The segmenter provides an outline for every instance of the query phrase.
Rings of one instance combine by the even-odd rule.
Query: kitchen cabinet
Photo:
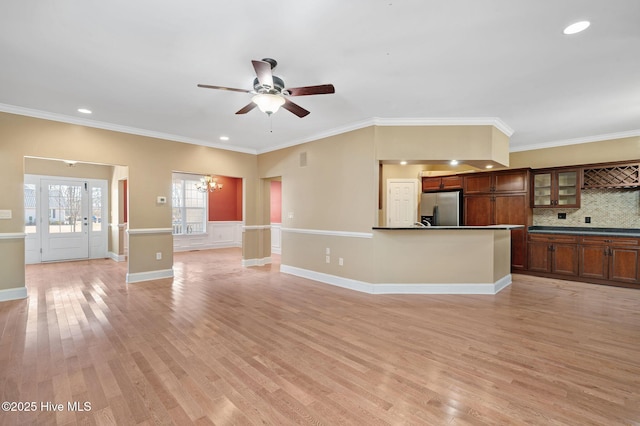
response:
[[[640,237],[630,236],[590,235],[550,233],[529,232],[528,243],[528,269],[524,272],[532,274],[601,284],[640,288]]]
[[[465,195],[496,193],[503,193],[524,192],[528,192],[528,183],[529,169],[516,169],[496,172],[483,172],[464,176],[464,191]]]
[[[462,189],[463,185],[463,180],[462,176],[456,175],[451,176],[433,177],[422,177],[422,191],[426,192],[444,190],[449,190]]]
[[[524,228],[511,230],[511,266],[513,270],[520,270],[526,268],[526,226],[531,222],[531,215],[528,203],[528,194],[500,194],[498,195],[473,195],[464,197],[464,224],[471,226],[482,226],[502,224],[507,225],[524,225]]]
[[[578,276],[579,268],[578,245],[577,247],[578,237],[574,236],[551,234],[529,234],[528,253],[528,267],[529,271],[537,272],[547,274],[553,274],[571,276]]]
[[[535,208],[539,207],[554,208],[580,208],[580,181],[581,174],[579,169],[548,169],[543,171],[537,170],[532,173],[532,206]]]
[[[495,172],[483,172],[464,176],[464,199],[463,203],[464,217],[464,224],[471,226],[483,226],[500,224],[523,225],[524,228],[511,230],[511,267],[514,271],[527,269],[527,228],[532,222],[532,211],[529,204],[529,169],[515,169]]]
[[[583,168],[582,181],[582,188],[635,188],[640,187],[640,162],[626,163],[608,163],[597,165],[591,165]]]
[[[602,280],[609,280],[618,282],[634,284],[640,282],[640,238],[633,238],[598,236],[582,236],[580,242],[580,277]]]

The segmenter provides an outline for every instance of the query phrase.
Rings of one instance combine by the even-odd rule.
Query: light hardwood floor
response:
[[[26,266],[29,299],[0,303],[0,401],[37,402],[35,412],[0,412],[1,424],[274,424],[374,425],[379,424],[456,425],[476,424],[597,425],[640,424],[640,291],[516,275],[513,285],[495,296],[367,295],[279,273],[277,263],[264,267],[242,268],[238,248],[175,254],[175,278],[125,285],[126,264],[104,260]],[[70,412],[68,402],[90,403],[90,411]],[[40,405],[47,402],[65,405],[63,411],[48,411]]]

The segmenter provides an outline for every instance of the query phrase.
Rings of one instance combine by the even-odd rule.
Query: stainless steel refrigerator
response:
[[[424,225],[431,226],[457,226],[461,225],[462,204],[462,195],[461,191],[445,191],[447,192],[424,193],[421,196],[420,211],[420,220]]]

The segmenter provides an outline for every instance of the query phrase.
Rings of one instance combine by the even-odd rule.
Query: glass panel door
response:
[[[88,258],[88,253],[89,209],[87,183],[85,182],[58,180],[42,180],[41,203],[42,243],[42,261],[49,261]]]
[[[558,205],[577,205],[577,180],[578,176],[576,171],[569,171],[565,172],[558,172]]]
[[[552,177],[551,173],[543,173],[539,174],[534,174],[534,206],[550,206],[552,202]]]

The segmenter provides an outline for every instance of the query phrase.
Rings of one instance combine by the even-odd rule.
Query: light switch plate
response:
[[[0,219],[12,219],[12,210],[0,210]]]

